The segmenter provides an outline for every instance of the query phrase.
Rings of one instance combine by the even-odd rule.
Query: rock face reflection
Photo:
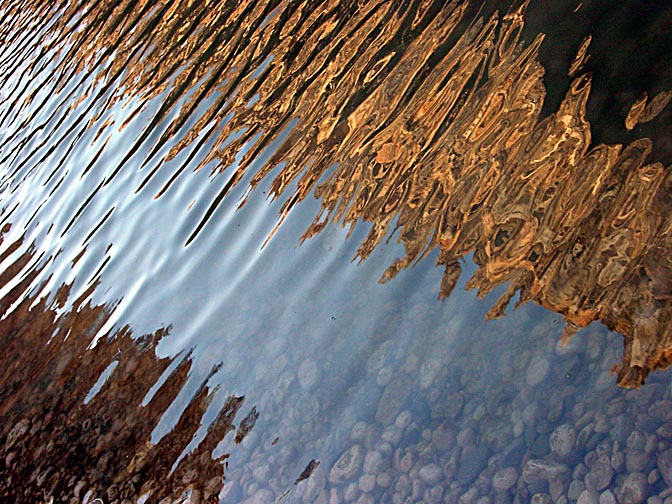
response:
[[[173,359],[157,358],[155,351],[158,342],[169,333],[170,328],[160,329],[154,334],[134,338],[129,328],[104,335],[92,349],[92,337],[103,327],[112,307],[91,305],[88,292],[72,303],[72,308],[65,313],[57,313],[69,297],[69,285],[63,285],[57,291],[51,304],[45,298],[19,297],[31,279],[29,275],[1,300],[3,313],[14,303],[19,303],[0,321],[1,347],[4,365],[0,375],[0,416],[3,420],[0,430],[0,499],[4,502],[59,502],[77,498],[76,502],[101,496],[108,503],[150,494],[157,502],[165,497],[179,498],[183,489],[207,501],[218,495],[222,485],[225,455],[212,460],[213,449],[227,434],[235,429],[234,420],[245,398],[232,396],[225,401],[201,442],[187,454],[182,453],[194,436],[217,390],[207,385],[212,372],[192,397],[173,430],[156,443],[151,442],[151,433],[185,384],[192,363],[189,353]],[[32,257],[24,253],[3,274],[3,284],[7,284]],[[254,425],[244,420],[241,424],[248,433]],[[111,374],[105,378],[105,371],[111,363],[116,363]],[[153,394],[149,389],[158,381],[161,385]]]
[[[369,2],[356,6],[343,2],[292,3],[272,2],[167,2],[158,7],[152,2],[64,3],[45,14],[44,35],[33,42],[63,52],[58,67],[64,83],[82,72],[97,72],[98,87],[77,91],[77,100],[118,88],[98,116],[103,117],[115,101],[133,100],[136,116],[151,97],[163,96],[162,107],[106,182],[115,177],[141,146],[148,151],[144,164],[153,164],[139,190],[176,155],[194,142],[213,146],[197,168],[236,172],[191,235],[190,241],[199,233],[228,191],[251,169],[253,187],[272,175],[272,194],[291,193],[281,211],[283,219],[296,203],[313,193],[322,200],[322,210],[304,237],[318,233],[329,219],[353,226],[360,220],[371,222],[371,231],[357,252],[364,259],[395,229],[407,253],[386,271],[385,281],[438,247],[445,270],[440,296],[448,297],[460,272],[459,260],[472,252],[479,269],[468,284],[483,294],[504,283],[509,289],[490,314],[499,317],[515,293],[564,315],[570,332],[597,319],[625,336],[625,348],[617,382],[630,388],[640,386],[651,369],[667,368],[672,360],[672,293],[670,169],[648,159],[653,144],[646,137],[624,145],[593,145],[585,106],[591,91],[591,76],[580,71],[589,58],[591,38],[584,39],[568,72],[576,77],[556,113],[541,117],[545,95],[544,70],[537,57],[543,34],[526,43],[521,39],[527,2],[503,15],[474,16],[474,6],[464,2]],[[669,103],[669,92],[635,102],[624,125],[629,129],[654,118]],[[31,9],[5,11],[17,27],[38,18],[42,6],[38,3]],[[146,143],[156,124],[167,119],[171,123],[161,137]],[[45,63],[37,53],[24,72],[41,72]],[[277,147],[264,165],[255,164],[273,145]],[[175,180],[174,175],[155,196],[163,195]]]

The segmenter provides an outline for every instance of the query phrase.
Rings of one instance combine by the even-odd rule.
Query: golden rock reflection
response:
[[[647,101],[649,96],[645,93],[633,104],[626,119],[625,125],[628,130],[632,130],[638,124],[645,123],[650,121],[657,117],[660,112],[666,107],[672,98],[672,90],[660,92],[649,101]]]
[[[57,314],[70,295],[68,284],[59,287],[50,306],[45,298],[21,297],[38,271],[34,271],[0,301],[2,311],[8,315],[0,320],[1,346],[4,366],[0,372],[0,395],[3,399],[0,409],[0,500],[6,502],[56,502],[101,497],[107,502],[118,502],[125,498],[135,502],[141,495],[151,495],[153,503],[165,498],[178,499],[183,491],[192,492],[192,502],[215,502],[221,489],[227,454],[215,458],[212,451],[224,437],[236,430],[236,414],[244,415],[244,397],[231,396],[224,403],[201,442],[186,455],[181,455],[196,433],[217,389],[206,384],[216,368],[207,376],[180,416],[176,426],[156,443],[151,442],[152,431],[185,384],[192,365],[190,354],[170,358],[157,358],[155,349],[160,340],[170,332],[170,327],[145,336],[135,338],[128,327],[106,335],[91,349],[92,338],[105,323],[112,311],[110,306],[93,306],[87,299],[95,285],[74,302],[66,313]],[[3,272],[3,285],[12,280],[32,258],[29,250]],[[252,408],[240,425],[235,438],[237,444],[251,431],[258,413]],[[116,361],[116,368],[97,391],[95,385],[108,366]],[[144,404],[150,388],[165,374],[169,374],[152,397]],[[174,369],[168,369],[176,358]],[[19,247],[18,241],[9,250]]]
[[[460,274],[460,260],[471,253],[479,269],[467,284],[483,295],[506,283],[509,289],[489,314],[499,317],[517,292],[522,302],[534,301],[566,317],[567,335],[597,319],[625,336],[623,362],[617,368],[619,385],[638,388],[650,371],[672,364],[671,169],[649,159],[653,141],[643,138],[624,145],[593,145],[585,106],[591,91],[591,75],[580,71],[590,56],[590,37],[584,39],[568,72],[576,76],[558,110],[546,117],[540,115],[545,98],[544,71],[538,55],[544,36],[522,41],[527,1],[505,13],[482,17],[471,2],[415,2],[403,6],[396,2],[233,2],[124,2],[60,2],[55,6],[51,37],[38,41],[64,55],[59,62],[63,84],[80,72],[90,72],[99,84],[82,91],[82,95],[119,88],[110,103],[132,97],[138,103],[124,124],[141,112],[146,102],[162,95],[162,106],[116,171],[147,142],[154,127],[162,121],[171,123],[163,135],[152,143],[143,166],[153,164],[139,190],[170,160],[192,143],[215,145],[197,164],[216,172],[233,170],[233,177],[191,236],[198,234],[225,194],[253,168],[252,188],[270,176],[273,196],[288,195],[281,211],[281,221],[297,202],[314,193],[322,202],[322,210],[303,238],[317,234],[329,220],[353,226],[362,219],[372,226],[357,255],[363,260],[395,230],[407,254],[388,268],[383,282],[438,248],[438,263],[446,267],[439,296],[449,296]],[[628,130],[655,117],[668,103],[671,95],[665,92],[648,101],[646,96],[633,105],[625,125]],[[33,10],[8,10],[6,15],[23,22],[44,8],[37,2]],[[261,168],[254,162],[277,145]],[[176,179],[172,176],[156,196],[167,192]],[[37,57],[24,71],[33,72],[41,62]]]

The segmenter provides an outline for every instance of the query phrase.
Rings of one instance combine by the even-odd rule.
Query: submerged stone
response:
[[[672,449],[669,449],[657,455],[657,466],[665,482],[668,486],[672,488]]]
[[[395,419],[404,405],[412,390],[412,385],[407,376],[402,374],[397,376],[387,385],[379,402],[375,420],[383,425],[388,425],[394,422]]]
[[[489,450],[484,446],[480,445],[476,446],[466,447],[463,451],[460,460],[457,476],[457,481],[464,485],[467,485],[474,481],[487,465],[489,454]]]
[[[586,476],[585,481],[588,488],[600,491],[605,489],[609,485],[614,474],[614,470],[611,464],[610,456],[603,454],[593,464],[589,472]]]
[[[443,472],[441,468],[436,464],[428,464],[420,468],[418,475],[423,481],[429,485],[434,485],[440,481],[443,477]]]
[[[630,473],[625,479],[620,488],[618,488],[616,494],[619,504],[641,504],[648,498],[648,483],[646,475],[642,473]]]
[[[329,475],[329,482],[333,484],[343,483],[352,479],[357,474],[361,467],[364,457],[364,451],[361,445],[356,444],[352,446],[342,454],[331,469]]]
[[[533,483],[539,481],[548,481],[562,477],[569,474],[569,468],[565,465],[560,463],[538,459],[531,459],[525,465],[522,474],[523,479],[528,483]]]
[[[570,424],[562,424],[554,430],[550,437],[549,443],[551,452],[560,460],[568,459],[567,458],[574,448],[576,440],[576,430]]]
[[[493,489],[497,492],[503,492],[508,490],[513,487],[516,483],[518,479],[518,471],[513,467],[509,467],[504,469],[499,470],[493,477],[492,484]]]

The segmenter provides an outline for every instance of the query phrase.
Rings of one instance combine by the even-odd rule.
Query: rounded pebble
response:
[[[426,483],[430,485],[434,485],[440,481],[443,475],[441,468],[435,464],[429,464],[424,466],[420,469],[418,474],[421,479]]]
[[[497,471],[493,477],[492,484],[493,489],[498,492],[503,492],[508,490],[513,487],[516,483],[518,479],[518,471],[513,467],[509,467],[504,469]]]

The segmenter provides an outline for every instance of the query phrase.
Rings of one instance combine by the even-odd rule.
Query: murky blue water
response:
[[[406,253],[394,236],[360,263],[355,257],[372,224],[360,222],[351,229],[332,222],[311,239],[300,241],[321,207],[316,197],[295,204],[269,240],[291,191],[270,199],[272,174],[251,191],[248,184],[292,130],[292,122],[276,140],[255,153],[250,166],[234,186],[231,179],[252,143],[244,147],[223,173],[213,173],[215,161],[195,170],[211,154],[215,140],[204,133],[170,160],[162,159],[217,98],[211,94],[169,140],[153,149],[198,87],[181,97],[176,108],[155,123],[172,87],[145,101],[96,79],[107,67],[69,75],[61,90],[57,85],[57,54],[49,54],[39,66],[22,74],[37,49],[27,51],[18,64],[12,51],[23,46],[21,40],[3,45],[4,77],[0,107],[0,159],[2,223],[12,223],[0,246],[3,271],[26,253],[32,258],[0,289],[5,297],[19,284],[23,293],[4,313],[5,320],[28,297],[35,307],[41,298],[58,316],[70,311],[74,303],[109,306],[109,317],[88,335],[91,349],[127,326],[136,337],[170,328],[152,352],[173,362],[152,381],[138,408],[148,405],[185,356],[192,361],[185,381],[151,430],[149,441],[155,445],[181,427],[181,415],[205,385],[211,397],[202,414],[192,419],[194,434],[169,463],[173,470],[202,442],[230,397],[245,397],[233,423],[237,428],[251,411],[259,417],[239,443],[233,431],[222,436],[210,453],[225,466],[214,501],[225,502],[444,502],[646,502],[671,502],[672,454],[672,389],[667,372],[654,375],[640,392],[618,389],[609,369],[620,361],[622,339],[596,323],[579,333],[565,349],[559,343],[563,317],[534,305],[524,305],[500,320],[484,320],[504,287],[479,300],[463,286],[475,269],[470,255],[462,261],[463,274],[449,299],[438,301],[442,272],[435,267],[436,251],[386,284],[377,283],[389,265]],[[123,396],[123,349],[102,363],[82,405],[83,409],[111,383],[119,381]],[[92,485],[76,497],[81,502],[96,496],[113,503],[103,488]],[[48,336],[27,343],[37,352],[47,352]],[[153,501],[153,493],[145,488],[130,499]],[[56,291],[64,284],[72,286],[65,301],[57,299]],[[186,479],[174,487],[198,489]],[[227,119],[208,128],[224,129]]]

